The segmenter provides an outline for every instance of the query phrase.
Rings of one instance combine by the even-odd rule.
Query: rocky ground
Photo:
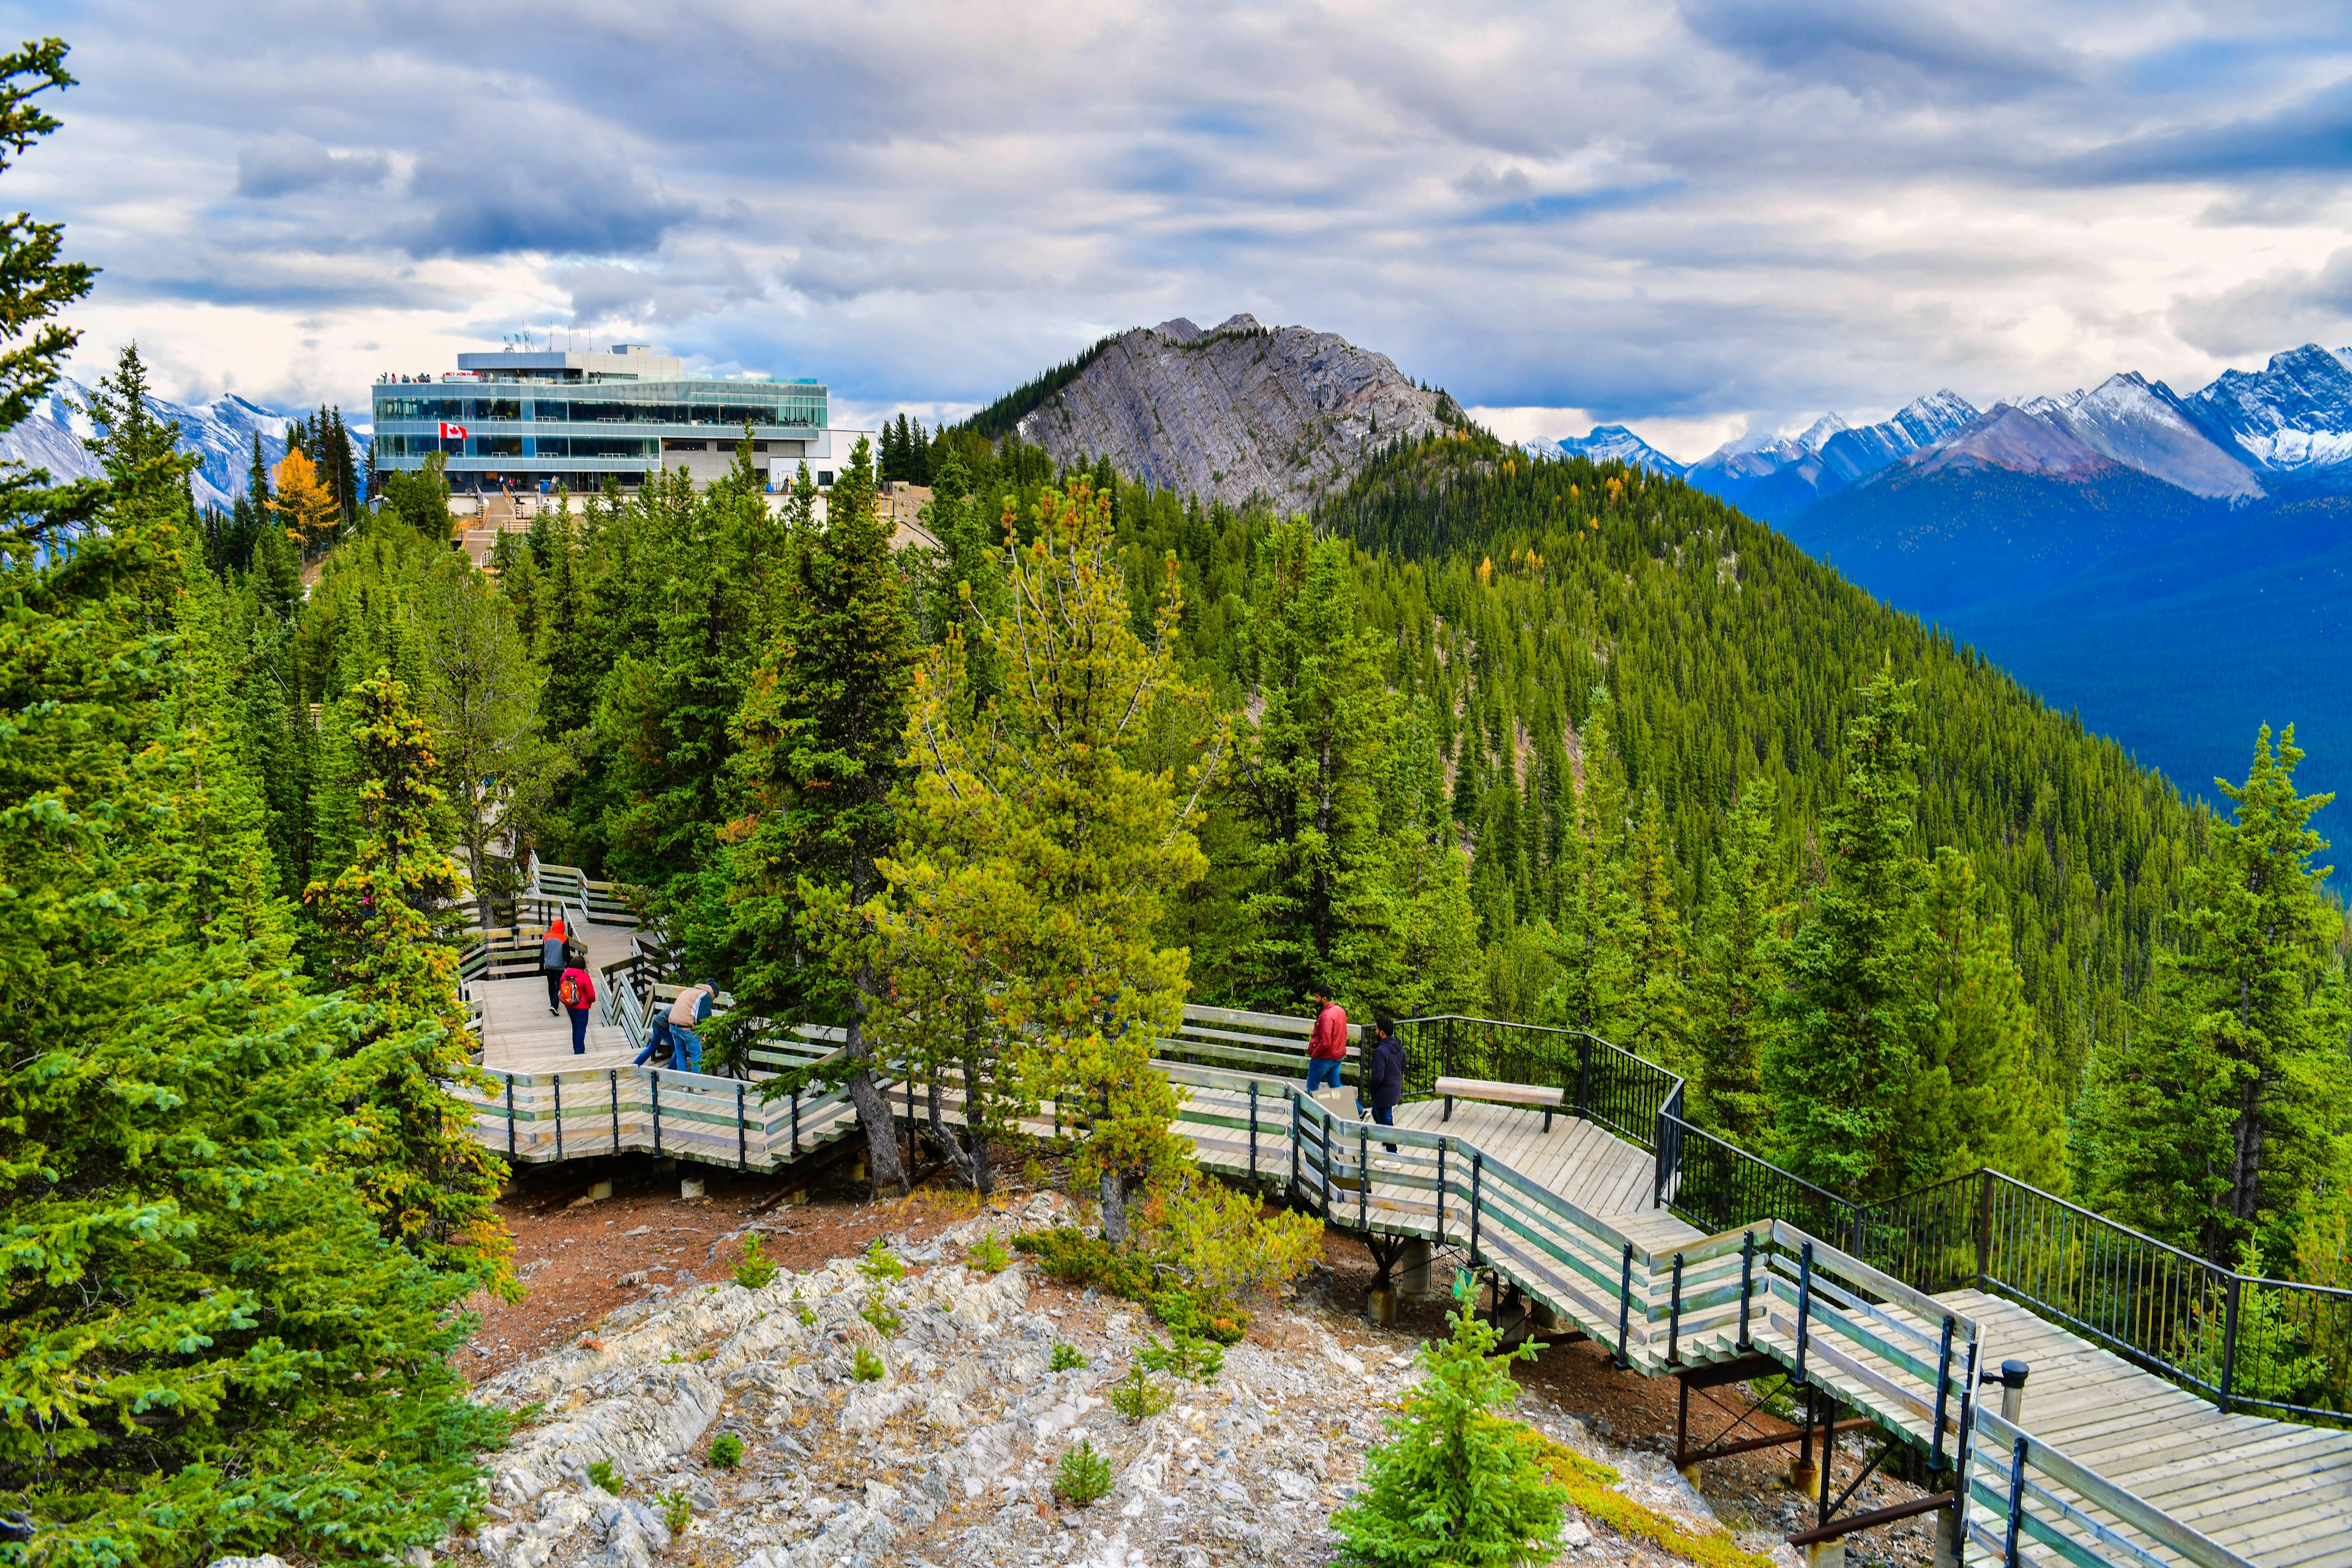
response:
[[[753,1214],[756,1194],[714,1189],[693,1204],[646,1194],[517,1218],[520,1258],[539,1297],[484,1323],[478,1396],[530,1415],[508,1450],[492,1458],[492,1505],[478,1532],[448,1544],[488,1568],[684,1563],[714,1568],[814,1568],[839,1563],[1182,1565],[1328,1561],[1328,1516],[1349,1493],[1387,1405],[1418,1374],[1410,1353],[1438,1324],[1433,1302],[1395,1331],[1369,1328],[1360,1315],[1369,1261],[1348,1241],[1295,1300],[1263,1311],[1210,1385],[1180,1384],[1170,1410],[1130,1425],[1106,1402],[1153,1325],[1130,1304],[1041,1279],[1025,1261],[994,1273],[965,1261],[978,1241],[1066,1216],[1058,1194],[1024,1194],[1013,1211],[979,1216],[949,1202],[871,1206],[834,1200]],[[1786,1451],[1709,1466],[1704,1498],[1670,1468],[1674,1386],[1617,1373],[1589,1346],[1559,1345],[1524,1375],[1521,1416],[1621,1471],[1628,1496],[1706,1529],[1721,1517],[1746,1547],[1795,1563],[1782,1544],[1802,1504],[1771,1478]],[[1088,1508],[1055,1500],[1053,1463],[1082,1436],[1112,1461],[1116,1488]],[[1644,1564],[1673,1561],[1655,1548],[1578,1520],[1563,1562]],[[854,1256],[877,1234],[908,1266],[907,1278],[881,1286],[881,1309],[899,1321],[887,1335],[861,1313],[877,1293]],[[790,1268],[755,1290],[729,1273],[751,1234]],[[1911,1537],[1874,1531],[1864,1556],[1909,1564],[1926,1561],[1925,1529]],[[711,1441],[731,1432],[744,1446],[732,1468],[711,1462]],[[1087,1364],[1054,1372],[1055,1346],[1070,1345]],[[1875,1483],[1862,1507],[1916,1494]],[[881,1364],[875,1382],[855,1375],[861,1349]]]

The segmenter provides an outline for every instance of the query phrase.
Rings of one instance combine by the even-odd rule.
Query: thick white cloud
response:
[[[969,406],[1121,327],[1241,310],[1343,332],[1475,406],[1633,424],[1684,458],[1709,432],[1783,427],[1825,407],[1868,414],[1942,384],[1978,398],[2091,384],[2123,367],[2190,384],[2307,337],[2352,342],[2342,248],[2352,147],[2352,31],[2339,7],[2023,4],[1492,5],[1474,14],[1362,0],[1320,5],[911,4],[809,8],[741,3],[341,5],[0,5],[18,36],[65,35],[83,83],[56,105],[68,128],[7,175],[0,203],[68,221],[69,246],[107,270],[79,321],[93,361],[135,335],[176,392],[358,404],[376,370],[425,368],[524,328],[660,342],[718,368],[824,376],[854,408]]]

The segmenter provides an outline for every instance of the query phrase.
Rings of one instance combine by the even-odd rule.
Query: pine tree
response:
[[[1689,942],[1675,883],[1675,857],[1660,799],[1654,790],[1646,790],[1627,840],[1626,900],[1629,910],[1627,958],[1631,971],[1624,1032],[1616,1044],[1680,1071],[1689,1071],[1688,1049],[1690,1025],[1686,972]]]
[[[1543,933],[1559,975],[1538,1006],[1543,1021],[1612,1038],[1622,1032],[1636,980],[1632,966],[1633,913],[1622,875],[1626,826],[1626,786],[1615,747],[1612,709],[1605,691],[1594,691],[1582,738],[1583,773],[1563,855],[1566,865],[1558,931]]]
[[[434,916],[456,900],[465,884],[457,864],[440,846],[450,835],[430,727],[413,710],[406,685],[381,670],[353,689],[352,737],[362,778],[359,837],[351,863],[331,882],[314,882],[304,891],[323,934],[331,980],[362,1011],[338,1071],[358,1105],[353,1174],[385,1232],[437,1270],[464,1273],[478,1284],[502,1280],[511,1243],[492,1207],[505,1175],[505,1163],[474,1139],[471,1107],[451,1096],[446,1084],[468,1079],[487,1091],[492,1081],[471,1069],[472,1041],[458,995],[456,951],[434,941]]]
[[[1722,854],[1705,918],[1701,962],[1694,992],[1694,1030],[1697,1069],[1690,1096],[1692,1120],[1750,1151],[1765,1147],[1771,1120],[1770,1104],[1763,1089],[1762,1065],[1774,1027],[1769,1009],[1779,988],[1778,946],[1788,893],[1775,863],[1773,837],[1779,793],[1769,777],[1752,779],[1743,786],[1724,828]]]
[[[2332,1166],[2345,1128],[2347,1083],[2343,1053],[2347,1015],[2343,972],[2333,947],[2340,927],[2319,893],[2328,871],[2309,863],[2326,846],[2309,822],[2333,796],[2297,795],[2293,773],[2302,756],[2290,725],[2276,742],[2263,726],[2243,785],[2215,781],[2235,805],[2234,820],[2215,825],[2210,861],[2189,872],[2190,946],[2160,961],[2157,994],[2138,1029],[2107,1059],[2083,1110],[2090,1128],[2092,1202],[2128,1223],[2226,1264],[2250,1241],[2273,1258],[2291,1257],[2301,1206]]]
[[[733,768],[751,811],[726,834],[724,928],[699,942],[729,965],[740,1012],[784,1026],[814,1022],[845,1028],[846,1083],[866,1134],[869,1169],[877,1191],[906,1189],[890,1114],[878,1089],[866,1023],[885,982],[863,942],[856,914],[881,888],[877,865],[897,837],[890,795],[904,772],[905,731],[916,655],[909,637],[906,586],[890,554],[890,531],[874,506],[870,447],[861,438],[830,497],[824,527],[806,525],[792,538],[792,578],[780,625],[753,675],[732,728],[741,746]]]
[[[1862,710],[1846,726],[1844,781],[1822,824],[1829,873],[1806,922],[1785,950],[1788,988],[1775,1003],[1781,1028],[1766,1057],[1767,1083],[1775,1100],[1778,1156],[1797,1174],[1836,1192],[1862,1199],[1886,1195],[1905,1185],[1911,1167],[1899,1143],[1902,1103],[1927,1048],[1935,1006],[1919,984],[1927,966],[1927,927],[1919,892],[1924,872],[1910,847],[1915,826],[1909,810],[1919,791],[1911,768],[1920,748],[1907,737],[1914,686],[1884,670],[1862,692]]]
[[[1179,1026],[1186,991],[1187,954],[1157,941],[1164,901],[1207,868],[1190,825],[1227,741],[1206,719],[1203,697],[1179,679],[1174,644],[1182,607],[1174,561],[1168,561],[1149,641],[1136,633],[1108,505],[1083,481],[1069,494],[1043,490],[1025,545],[1006,519],[1008,610],[977,628],[1005,676],[997,701],[977,710],[963,698],[964,637],[958,627],[919,676],[907,733],[915,768],[898,855],[882,865],[891,888],[875,922],[885,932],[911,926],[929,950],[955,952],[987,980],[988,1038],[1022,1054],[1004,1069],[1084,1135],[1077,1169],[1099,1188],[1106,1237],[1129,1240],[1129,1204],[1146,1183],[1181,1165],[1184,1152],[1168,1130],[1176,1105],[1170,1080],[1149,1066],[1153,1042]],[[1150,765],[1156,731],[1194,732],[1207,731],[1201,758],[1183,772]]]

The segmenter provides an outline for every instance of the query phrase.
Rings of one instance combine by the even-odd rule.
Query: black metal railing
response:
[[[1662,1118],[1676,1152],[1676,1171],[1662,1205],[1710,1235],[1764,1220],[1776,1217],[1849,1250],[1858,1206],[1837,1194],[1796,1176],[1678,1117]]]
[[[1659,1114],[1678,1104],[1684,1080],[1677,1075],[1585,1031],[1461,1016],[1438,1016],[1404,1020],[1398,1027],[1405,1047],[1407,1093],[1431,1095],[1439,1076],[1477,1079],[1559,1089],[1568,1112],[1592,1121],[1649,1152],[1657,1149]]]

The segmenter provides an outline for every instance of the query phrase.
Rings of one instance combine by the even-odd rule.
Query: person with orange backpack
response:
[[[559,986],[559,999],[571,1015],[572,1054],[584,1054],[584,1041],[591,1011],[596,1000],[597,994],[593,979],[584,968],[573,965],[562,972]]]

